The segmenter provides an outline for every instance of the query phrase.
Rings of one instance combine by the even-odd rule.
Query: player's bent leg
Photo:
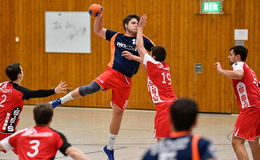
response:
[[[59,98],[48,103],[50,103],[53,109],[54,108],[55,108],[60,105],[65,103],[66,102],[76,98],[82,97],[88,94],[91,94],[96,92],[100,90],[101,87],[100,86],[98,83],[93,81],[91,84],[83,86],[80,87],[75,89],[63,97],[61,98]]]
[[[72,94],[74,94],[72,93],[77,94],[78,91],[79,93],[78,89],[79,88],[75,89],[63,97],[61,98],[59,98],[55,100],[49,102],[51,106],[53,109],[62,104],[73,99],[74,99],[74,97],[76,98],[76,96],[74,96],[73,98]]]
[[[94,93],[100,90],[101,88],[99,84],[97,82],[93,81],[91,84],[79,87],[79,92],[77,92],[81,95],[79,96],[83,96]],[[74,98],[73,94],[72,97]]]
[[[248,155],[246,149],[244,145],[245,140],[244,139],[233,136],[232,139],[232,145],[238,159],[239,160],[249,160]]]
[[[252,155],[254,160],[260,160],[260,149],[259,138],[259,136],[255,142],[253,141],[248,141],[249,145],[251,149]]]

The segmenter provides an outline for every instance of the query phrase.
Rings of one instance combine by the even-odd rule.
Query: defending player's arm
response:
[[[71,157],[75,160],[90,160],[85,156],[87,155],[83,155],[85,154],[78,149],[74,147],[70,146],[71,147],[67,148],[65,153]]]
[[[144,46],[143,34],[143,30],[146,23],[146,19],[147,19],[146,15],[143,15],[143,17],[142,15],[138,24],[137,40],[136,44],[138,52],[141,58],[142,61],[144,57],[144,56],[147,52]]]
[[[26,130],[28,129],[26,128],[21,130],[20,130],[9,136],[5,138],[0,141],[0,151],[2,150],[9,151],[14,149],[16,145],[17,141],[17,140],[19,137],[21,133],[22,133]]]
[[[219,73],[231,79],[241,80],[244,76],[244,71],[239,69],[240,70],[226,70],[222,69],[222,67],[220,63],[221,62],[216,62],[216,68]]]
[[[14,148],[10,145],[9,140],[9,138],[10,136],[0,141],[0,152],[3,151],[5,152],[8,151],[12,150]]]
[[[134,55],[127,51],[125,51],[121,54],[127,59],[130,60],[134,60],[138,62],[142,63],[143,61],[144,56],[147,52],[144,45],[143,30],[144,27],[146,23],[146,15],[143,15],[140,19],[139,23],[138,24],[137,40],[136,45],[138,52],[140,56],[140,57]]]
[[[106,39],[106,30],[108,29],[103,28],[102,23],[102,13],[96,17],[94,23],[94,33],[95,33],[99,36],[104,39]]]
[[[89,160],[83,152],[82,152],[78,149],[74,147],[73,148],[69,142],[68,142],[66,137],[60,132],[53,130],[56,132],[60,135],[60,139],[58,141],[59,144],[61,144],[60,148],[59,146],[59,151],[65,155],[69,155],[70,156],[75,160]]]
[[[56,88],[48,90],[31,90],[27,88],[14,84],[14,88],[18,90],[23,93],[23,99],[26,99],[27,100],[31,98],[46,97],[52,95],[56,93],[56,94],[65,93],[65,91],[68,89],[66,88],[67,84],[66,83],[61,81]]]

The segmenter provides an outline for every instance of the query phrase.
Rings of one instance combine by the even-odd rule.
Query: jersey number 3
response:
[[[32,157],[36,156],[39,152],[39,149],[38,148],[40,144],[40,141],[38,140],[33,140],[28,143],[32,144],[31,149],[35,150],[34,151],[33,153],[27,152],[27,156]]]

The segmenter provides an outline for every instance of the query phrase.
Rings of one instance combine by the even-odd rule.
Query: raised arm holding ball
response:
[[[111,60],[108,64],[105,71],[101,74],[89,84],[84,86],[80,86],[68,94],[63,97],[50,102],[53,108],[57,107],[57,106],[75,98],[77,98],[100,91],[100,90],[105,91],[108,89],[112,89],[112,97],[110,103],[112,107],[113,111],[112,118],[110,125],[110,130],[108,144],[101,149],[106,153],[108,160],[114,160],[114,144],[119,131],[124,111],[127,106],[130,93],[131,85],[131,77],[137,73],[140,63],[136,61],[129,60],[122,56],[122,52],[128,51],[134,55],[139,56],[136,47],[136,42],[137,28],[139,20],[139,16],[132,14],[125,17],[123,21],[123,26],[126,33],[122,33],[115,31],[109,30],[103,27],[102,23],[102,19],[103,9],[99,9],[100,13],[95,11],[95,13],[91,12],[91,15],[96,16],[94,24],[94,32],[100,37],[106,40],[110,41],[111,53],[106,53],[112,55]],[[145,37],[143,37],[145,49],[150,50],[154,45],[152,41]]]

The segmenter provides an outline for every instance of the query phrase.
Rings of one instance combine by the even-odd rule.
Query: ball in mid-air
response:
[[[91,16],[95,17],[101,14],[101,13],[103,9],[101,5],[99,4],[91,4],[88,11]]]

